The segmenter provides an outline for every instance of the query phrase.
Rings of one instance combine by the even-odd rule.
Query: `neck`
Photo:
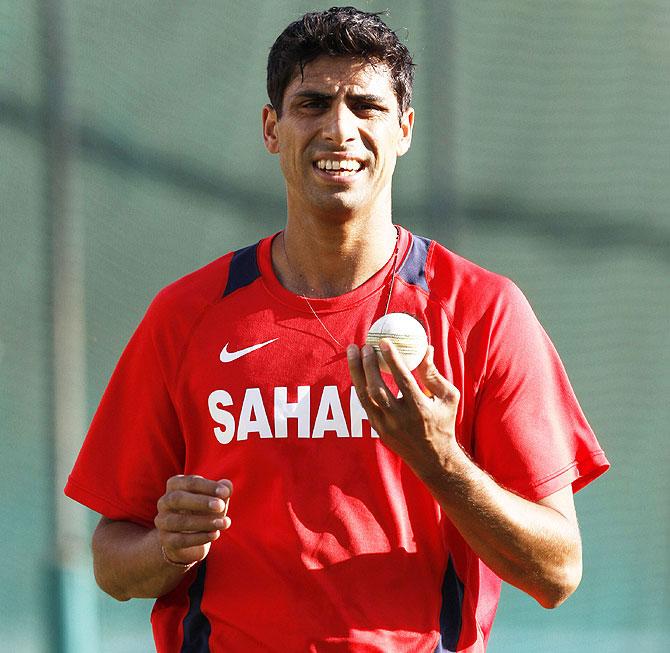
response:
[[[347,293],[362,284],[384,266],[394,253],[397,240],[397,232],[389,217],[378,220],[370,219],[359,225],[347,223],[343,224],[321,223],[309,225],[298,225],[289,219],[285,230],[274,240],[272,248],[272,260],[275,271],[282,285],[292,292],[309,297],[330,297]]]

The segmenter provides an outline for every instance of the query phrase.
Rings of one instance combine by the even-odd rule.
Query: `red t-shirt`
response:
[[[151,528],[167,478],[180,473],[232,479],[235,488],[229,511],[233,524],[175,590],[157,600],[152,619],[158,652],[347,651],[484,651],[499,596],[500,580],[474,555],[421,482],[372,432],[348,375],[345,348],[349,342],[363,343],[369,326],[384,313],[390,285],[391,262],[356,290],[339,297],[309,301],[340,345],[326,332],[304,300],[283,288],[272,271],[269,236],[258,244],[227,255],[165,288],[154,300],[122,356],[97,411],[65,491],[71,497],[113,520],[130,520]],[[422,322],[435,349],[436,366],[461,392],[456,425],[458,439],[474,461],[504,486],[534,501],[571,484],[576,492],[609,466],[576,400],[559,357],[521,292],[508,280],[476,266],[435,243],[400,229],[398,270],[388,311],[411,313]]]

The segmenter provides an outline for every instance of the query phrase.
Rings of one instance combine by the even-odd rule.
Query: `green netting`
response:
[[[638,247],[597,248],[561,242],[554,238],[538,237],[502,225],[464,230],[460,250],[494,270],[514,270],[512,275],[527,295],[558,348],[589,421],[604,442],[613,468],[607,475],[575,496],[583,533],[585,575],[578,593],[556,612],[539,612],[531,600],[516,591],[505,591],[496,626],[503,625],[499,648],[491,646],[491,651],[536,650],[583,650],[595,644],[598,651],[642,650],[659,651],[667,633],[664,626],[670,605],[668,598],[670,523],[670,480],[664,471],[670,464],[670,453],[665,443],[670,406],[664,398],[670,393],[670,339],[667,304],[670,293],[670,277],[667,262]],[[636,640],[642,633],[655,647],[644,648]],[[524,642],[516,648],[511,644],[522,631]],[[569,639],[563,644],[559,634],[570,631]],[[493,627],[493,644],[498,629]]]
[[[0,124],[0,176],[3,188],[1,205],[0,254],[2,269],[0,276],[0,425],[0,518],[2,525],[2,542],[7,562],[0,571],[0,602],[3,608],[0,618],[0,638],[7,649],[29,653],[42,650],[48,639],[49,625],[45,620],[50,591],[51,538],[53,525],[50,499],[52,492],[49,434],[50,424],[49,413],[50,403],[49,380],[50,362],[49,295],[44,259],[48,252],[42,220],[43,202],[39,189],[42,184],[41,148],[39,141]]]
[[[667,432],[670,421],[670,155],[670,6],[661,0],[613,1],[381,2],[359,2],[361,9],[390,10],[389,24],[402,31],[417,60],[416,133],[411,152],[397,166],[395,192],[395,220],[515,280],[526,293],[559,350],[585,410],[614,466],[608,475],[576,496],[584,537],[585,575],[579,592],[557,611],[547,612],[515,590],[505,589],[490,648],[493,653],[579,650],[664,651],[670,629],[670,523]],[[0,343],[2,432],[0,485],[5,552],[0,591],[0,639],[6,649],[30,653],[55,650],[50,570],[53,561],[52,408],[49,232],[45,202],[46,164],[42,118],[51,112],[42,102],[46,86],[41,17],[47,5],[57,10],[64,73],[63,106],[75,140],[71,159],[60,162],[69,175],[69,206],[84,226],[87,382],[87,414],[91,416],[119,353],[154,293],[166,283],[222,254],[282,227],[283,184],[276,160],[263,150],[259,112],[264,101],[265,57],[279,29],[308,9],[329,7],[333,2],[112,2],[72,0],[0,2],[0,170],[2,177],[0,248]],[[149,650],[148,601],[118,604],[99,593],[100,641],[90,650],[136,652]]]
[[[469,206],[494,205],[502,199],[546,215],[546,210],[593,214],[609,224],[628,223],[665,229],[667,239],[670,162],[665,145],[670,137],[670,83],[670,6],[663,2],[554,2],[505,1],[492,3],[452,2],[455,62],[452,88],[455,114],[453,150],[458,192]]]
[[[4,0],[0,4],[0,59],[3,63],[0,67],[0,83],[2,87],[2,96],[0,100],[3,104],[8,101],[19,101],[35,104],[39,103],[41,91],[40,63],[41,53],[41,45],[37,21],[38,13],[36,3]]]

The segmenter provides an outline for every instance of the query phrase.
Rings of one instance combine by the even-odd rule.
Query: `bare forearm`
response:
[[[167,479],[165,493],[157,502],[157,515],[154,521],[156,528],[146,528],[128,521],[113,521],[104,517],[100,521],[93,537],[92,545],[96,580],[102,589],[118,600],[134,598],[156,598],[172,590],[182,579],[190,566],[204,559],[207,555],[211,545],[232,522],[226,513],[232,490],[232,483],[226,479],[215,481],[195,475],[177,475]]]
[[[380,349],[400,391],[398,395],[392,392],[381,376],[376,353],[368,344],[361,348],[351,344],[347,350],[350,374],[360,402],[384,444],[400,456],[426,485],[443,508],[446,514],[480,559],[503,579],[525,591],[546,607],[557,606],[575,589],[581,578],[581,546],[571,489],[567,487],[535,503],[507,491],[473,463],[457,443],[455,424],[461,392],[435,368],[431,346],[416,371],[422,387],[408,369],[391,340],[381,339]]]
[[[575,515],[566,509],[564,514],[550,504],[571,506],[571,488],[567,488],[556,496],[546,505],[529,501],[503,488],[471,461],[459,447],[458,452],[450,455],[448,461],[418,473],[466,541],[485,564],[503,579],[529,594],[545,607],[555,607],[568,597],[578,585],[581,578],[581,543]]]
[[[185,570],[167,563],[162,556],[157,529],[148,529],[130,522],[103,519],[94,533],[92,545],[95,577],[98,584],[104,591],[119,600],[127,600],[131,598],[156,598],[172,590],[183,578]]]

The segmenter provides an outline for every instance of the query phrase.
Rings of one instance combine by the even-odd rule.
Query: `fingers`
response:
[[[433,358],[434,354],[434,347],[430,344],[423,360],[417,369],[417,373],[421,382],[426,388],[430,394],[438,397],[448,404],[457,405],[460,399],[460,391],[442,375],[435,366]]]
[[[169,558],[179,562],[189,562],[192,560],[183,560],[181,554],[184,550],[207,545],[219,538],[222,530],[198,532],[191,533],[183,532],[160,531],[160,541],[165,550],[170,553]],[[202,557],[196,552],[196,559]]]
[[[382,377],[377,356],[373,348],[365,344],[360,351],[355,345],[351,345],[347,350],[350,373],[362,405],[367,410],[366,402],[381,410],[397,408],[399,401],[389,389]],[[419,386],[391,341],[383,338],[380,343],[380,350],[394,378],[403,398],[412,398],[415,403],[425,399]]]
[[[171,512],[159,512],[155,519],[155,526],[161,530],[175,533],[180,532],[189,533],[208,532],[226,529],[231,519],[221,513],[208,515],[194,514]]]
[[[203,560],[208,554],[212,543],[220,537],[221,530],[191,533],[162,531],[158,530],[159,540],[162,550],[162,556],[172,567],[175,563],[181,565],[187,565],[182,571],[187,571],[193,563]]]
[[[436,368],[433,361],[434,347],[429,346],[423,360],[416,371],[421,386],[406,365],[394,344],[389,339],[381,339],[380,346],[382,355],[391,372],[403,398],[418,406],[429,397],[437,397],[451,405],[457,405],[461,396],[458,389],[445,378]],[[398,401],[389,390],[383,379],[373,349],[366,345],[360,350],[353,344],[347,351],[350,373],[362,405],[367,410],[366,401],[379,410],[397,407]]]
[[[382,377],[376,352],[371,346],[366,345],[361,349],[363,367],[366,380],[367,392],[378,407],[389,409],[397,402],[395,398],[384,381]]]
[[[166,492],[158,503],[158,510],[169,510],[207,513],[211,512],[220,513],[225,513],[232,493],[232,483],[228,480],[212,481],[199,476],[176,475],[167,480]]]
[[[187,564],[199,561],[207,556],[211,543],[220,537],[221,531],[230,527],[232,520],[226,515],[233,488],[231,482],[225,478],[215,481],[196,475],[176,475],[167,480],[165,493],[157,502],[158,512],[154,520],[164,555],[169,561]]]
[[[362,351],[355,345],[350,345],[347,349],[347,357],[350,375],[360,402],[371,421],[380,418],[382,414],[380,408],[383,404],[389,405],[391,394],[381,378],[374,350],[368,346],[364,346]],[[373,366],[376,366],[376,374],[377,384],[381,383],[386,390],[376,391],[372,388],[372,382],[367,378]],[[373,395],[377,395],[377,400],[373,402]]]
[[[227,501],[222,499],[206,495],[194,494],[179,490],[169,491],[159,499],[158,504],[159,511],[191,512],[196,513],[220,513],[224,512]]]
[[[199,534],[199,538],[188,537],[184,539],[190,542],[194,539],[199,539],[201,544],[216,539],[219,535],[218,531],[226,529],[230,526],[230,518],[226,516],[232,489],[232,483],[226,479],[214,481],[193,475],[176,475],[167,481],[165,494],[160,498],[157,504],[158,513],[154,521],[157,528],[164,533]]]
[[[380,341],[380,348],[382,355],[394,378],[403,397],[408,398],[412,398],[417,403],[423,399],[423,394],[415,379],[405,363],[397,349],[391,340],[384,338]]]
[[[224,499],[228,499],[232,493],[232,482],[227,479],[222,479],[219,481],[214,481],[195,475],[177,475],[168,479],[166,486],[167,492],[176,491],[180,491],[195,494],[207,495]]]

